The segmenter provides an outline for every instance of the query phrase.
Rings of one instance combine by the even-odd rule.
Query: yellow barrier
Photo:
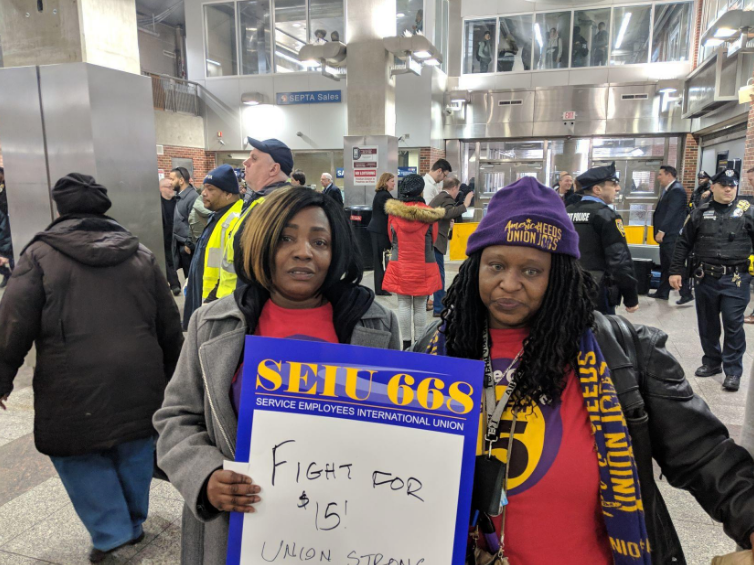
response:
[[[450,260],[463,260],[467,258],[466,250],[468,239],[473,232],[475,231],[479,224],[478,222],[464,222],[462,223],[455,223],[453,230],[453,236],[449,243],[449,256]]]
[[[627,243],[632,245],[641,244],[645,244],[644,239],[645,226],[634,226],[624,225]],[[651,245],[658,245],[653,236],[653,227],[650,225],[646,227],[647,239],[646,244]]]

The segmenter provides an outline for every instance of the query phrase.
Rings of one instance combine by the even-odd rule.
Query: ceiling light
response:
[[[431,66],[439,66],[441,63],[437,59],[433,57],[424,61],[425,64]]]
[[[294,28],[301,28],[302,26],[303,25],[299,23],[295,23],[293,24],[292,24]]]
[[[615,45],[615,50],[620,49],[623,40],[629,23],[631,18],[632,12],[628,12],[624,14],[620,29],[617,37]]]
[[[728,38],[733,36],[738,33],[738,29],[728,28],[720,28],[715,31],[714,36],[716,38]]]
[[[709,38],[711,39],[707,39],[705,43],[705,47],[716,47],[720,45],[725,42],[721,39],[715,38]]]
[[[413,56],[419,59],[428,59],[433,56],[432,55],[429,51],[425,50],[421,50],[413,53]]]
[[[462,104],[466,103],[466,98],[451,98],[451,103],[454,104]]]
[[[221,63],[218,62],[214,60],[208,58],[206,61],[208,63],[217,66],[222,66]]]
[[[264,104],[269,104],[265,95],[259,92],[247,92],[242,94],[241,101],[243,105],[248,106],[258,106]]]
[[[401,18],[405,17],[405,14],[401,12],[400,12],[396,14],[398,18]]]
[[[675,88],[666,87],[668,88],[663,88],[658,92],[665,94],[669,94],[677,92],[677,89]]]

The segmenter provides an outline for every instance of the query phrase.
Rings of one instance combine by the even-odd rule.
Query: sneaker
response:
[[[726,375],[725,379],[722,386],[725,390],[734,392],[739,390],[741,376]]]
[[[677,305],[684,305],[694,301],[694,296],[692,295],[690,296],[686,296],[682,297],[677,301],[676,302]]]
[[[653,298],[664,300],[668,300],[670,296],[666,295],[661,295],[656,292],[652,293],[647,294],[648,297]]]
[[[744,323],[749,324],[754,324],[754,314],[747,316],[744,319]]]
[[[721,366],[714,367],[705,365],[701,365],[695,372],[696,377],[702,377],[704,378],[713,376],[721,373],[722,371]]]

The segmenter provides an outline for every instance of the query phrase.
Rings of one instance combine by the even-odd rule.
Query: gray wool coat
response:
[[[159,434],[157,445],[158,464],[184,498],[181,565],[223,565],[226,561],[229,514],[201,506],[203,487],[214,470],[222,468],[224,460],[235,460],[237,419],[230,400],[231,383],[244,347],[247,324],[232,295],[200,308],[191,319],[185,343],[175,372],[166,390],[163,405],[154,416],[153,423]],[[396,315],[374,302],[352,332],[351,345],[400,350],[399,328]]]

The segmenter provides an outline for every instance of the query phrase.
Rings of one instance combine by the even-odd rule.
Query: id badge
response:
[[[486,514],[494,516],[501,514],[507,500],[503,491],[506,465],[495,457],[490,458],[486,455],[476,456],[476,462],[472,500],[472,505],[474,509]]]

